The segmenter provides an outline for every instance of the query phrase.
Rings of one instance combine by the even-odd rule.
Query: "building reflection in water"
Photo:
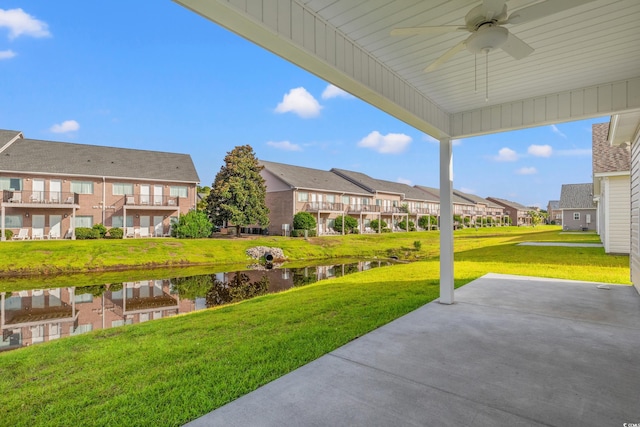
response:
[[[87,286],[67,287],[53,289],[0,292],[0,329],[2,333],[0,352],[97,330],[134,324],[190,312],[254,297],[263,294],[276,292],[330,278],[389,264],[387,261],[358,261],[350,263],[296,268],[286,268],[267,270],[251,270],[227,273],[215,273],[204,275]]]

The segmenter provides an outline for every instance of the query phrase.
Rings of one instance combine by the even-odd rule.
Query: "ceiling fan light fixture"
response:
[[[503,27],[488,24],[481,27],[466,40],[465,44],[467,49],[474,54],[487,52],[499,48],[506,43],[510,31]]]

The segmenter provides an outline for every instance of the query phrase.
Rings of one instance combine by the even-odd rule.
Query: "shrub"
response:
[[[415,231],[415,224],[413,221],[409,221],[408,224],[408,229],[407,226],[407,221],[405,220],[403,220],[398,223],[398,227],[403,230],[408,231]]]
[[[304,229],[295,229],[291,231],[291,237],[304,237],[306,231],[308,237],[316,237],[317,233],[315,229],[308,230]]]
[[[343,219],[344,217],[344,222],[345,234],[358,234],[358,228],[357,230],[358,224],[357,219],[350,216],[338,216],[335,220],[333,228],[337,233],[342,233]]]
[[[422,246],[422,242],[418,240],[417,240],[413,242],[413,244],[414,248],[418,251],[420,250]]]
[[[370,227],[373,231],[377,233],[380,229],[383,233],[385,228],[386,230],[388,226],[389,225],[385,222],[387,221],[375,219],[370,222]]]
[[[102,224],[94,224],[92,228],[93,230],[97,230],[99,234],[99,238],[105,238],[105,236],[107,232],[107,228]]]
[[[418,223],[419,227],[423,229],[427,229],[428,230],[437,226],[437,217],[435,216],[423,216],[419,218]]]
[[[77,240],[94,239],[98,239],[100,238],[100,234],[98,230],[92,228],[84,227],[78,227],[76,228],[75,229],[75,236]]]
[[[172,236],[179,238],[201,238],[210,237],[213,231],[213,227],[206,213],[201,211],[191,211],[186,214],[181,214],[176,224],[173,224],[172,231]]]
[[[293,222],[293,230],[315,230],[317,225],[316,220],[310,213],[306,212],[299,212],[294,215]]]
[[[119,228],[115,227],[108,230],[108,236],[104,236],[107,238],[114,239],[122,239],[123,237],[124,232],[122,228]]]
[[[12,230],[8,229],[5,229],[5,239],[7,240],[11,240],[14,234]]]

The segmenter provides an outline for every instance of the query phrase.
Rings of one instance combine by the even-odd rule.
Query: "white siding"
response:
[[[630,250],[630,181],[629,176],[608,177],[608,204],[608,215],[605,216],[607,223],[607,234],[608,248],[604,247],[607,253],[615,253],[628,254]]]
[[[630,259],[631,275],[631,280],[636,288],[640,293],[640,202],[640,141],[636,140],[632,145],[631,160],[631,250]]]

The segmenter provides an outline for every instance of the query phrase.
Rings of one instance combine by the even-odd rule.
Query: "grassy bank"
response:
[[[184,240],[168,239],[87,240],[79,241],[27,241],[3,242],[0,246],[0,275],[5,277],[28,274],[39,275],[51,275],[65,273],[116,271],[139,268],[155,269],[191,266],[238,264],[251,262],[244,251],[253,246],[281,247],[289,260],[301,260],[343,257],[395,257],[412,260],[428,259],[439,255],[439,232],[421,232],[416,233],[398,233],[339,236],[324,236],[307,240],[286,238],[278,236]],[[511,243],[528,240],[573,241],[599,241],[595,234],[561,234],[558,227],[541,227],[533,228],[516,227],[460,230],[455,232],[455,252],[464,252],[484,245],[487,239],[497,243]],[[420,241],[422,247],[416,251],[414,241]]]
[[[180,425],[230,401],[438,297],[438,261],[431,259],[408,264],[373,269],[273,295],[263,296],[234,305],[141,324],[100,331],[0,354],[0,405],[0,425]],[[507,233],[472,232],[456,233],[455,286],[460,286],[488,272],[492,272],[586,280],[600,280],[612,283],[628,283],[628,257],[606,256],[601,248],[580,248],[515,246],[517,242],[532,240],[594,240],[594,236],[582,235],[561,236],[556,230],[509,229]],[[424,237],[419,252],[414,249],[415,234],[392,236],[353,236],[337,245],[332,238],[326,240],[282,242],[280,246],[297,254],[327,253],[336,257],[351,248],[371,255],[395,251],[408,257],[427,258],[432,251],[437,252],[437,236]],[[237,239],[227,250],[238,252],[248,243]]]

